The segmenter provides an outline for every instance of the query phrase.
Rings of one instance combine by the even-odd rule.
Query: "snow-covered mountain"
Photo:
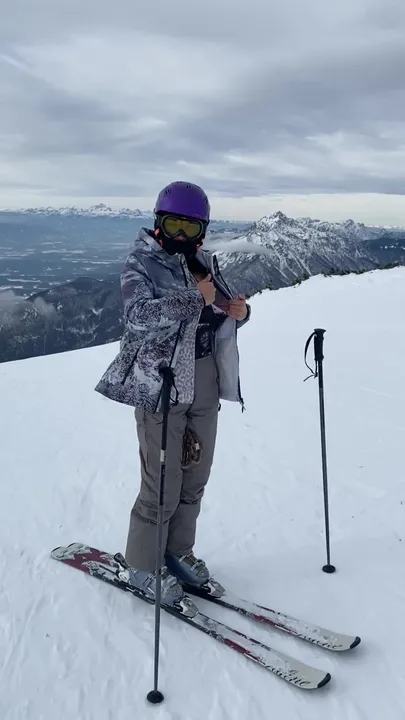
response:
[[[265,643],[332,674],[332,680],[324,689],[309,692],[292,687],[229,649],[164,613],[162,617],[159,685],[166,697],[157,717],[175,720],[268,720],[269,716],[287,720],[404,720],[405,686],[403,679],[405,581],[405,512],[404,479],[405,319],[405,268],[354,276],[310,279],[307,284],[253,297],[251,322],[239,332],[242,388],[247,410],[222,402],[216,453],[199,520],[196,553],[205,559],[216,579],[239,595],[338,631],[361,635],[362,645],[348,653],[330,653],[205,602],[201,607],[208,613]],[[139,461],[132,409],[110,402],[92,390],[118,350],[117,344],[0,365],[1,500],[0,505],[0,642],[1,674],[0,717],[4,720],[123,720],[156,716],[144,698],[153,685],[154,609],[131,596],[52,560],[49,552],[57,546],[79,540],[113,552],[124,551],[130,510],[139,489]],[[305,340],[315,326],[325,327],[325,390],[332,561],[337,567],[336,575],[324,575],[325,547],[317,381],[302,382],[309,373],[302,360]]]
[[[74,206],[57,208],[52,207],[26,208],[17,210],[3,209],[0,212],[17,214],[43,216],[51,216],[78,217],[113,217],[127,219],[149,219],[153,218],[153,211],[127,208],[113,209],[103,203],[99,203],[88,208],[78,208]]]
[[[224,239],[219,236],[217,245],[219,262],[241,292],[252,294],[270,285],[275,289],[290,284],[304,275],[312,275],[333,270],[367,270],[377,266],[380,262],[363,244],[365,240],[375,236],[380,230],[369,228],[349,220],[344,223],[329,223],[308,218],[292,219],[280,212],[276,212],[272,215],[263,217],[244,232]],[[214,238],[210,244],[215,245]]]
[[[324,232],[334,234],[345,238],[351,241],[355,240],[360,241],[368,240],[381,234],[382,228],[379,226],[368,226],[363,223],[357,222],[350,218],[340,223],[339,222],[321,221],[322,220],[306,217],[297,218],[296,222],[300,225],[304,227],[312,228],[320,232]]]

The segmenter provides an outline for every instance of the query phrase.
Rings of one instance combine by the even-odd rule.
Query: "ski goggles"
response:
[[[165,235],[171,238],[175,238],[177,235],[181,234],[189,240],[195,240],[203,235],[205,228],[205,222],[196,219],[178,216],[168,214],[160,217],[159,220],[159,224]]]

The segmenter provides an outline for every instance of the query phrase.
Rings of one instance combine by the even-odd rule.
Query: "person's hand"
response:
[[[246,319],[248,312],[246,301],[243,295],[239,295],[237,299],[231,299],[229,302],[228,315],[233,318],[239,321],[242,321]]]
[[[209,273],[206,277],[197,284],[197,289],[200,291],[204,298],[206,305],[210,305],[214,302],[216,291],[213,283],[211,279],[211,275]]]

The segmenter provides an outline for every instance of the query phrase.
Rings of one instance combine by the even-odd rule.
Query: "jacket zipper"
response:
[[[186,274],[183,263],[182,263],[180,259],[180,263],[182,270],[186,287],[188,288],[188,282]]]
[[[231,291],[220,271],[218,261],[215,255],[213,255],[213,266],[215,275],[217,275],[220,279],[229,296],[228,300],[229,298],[230,300],[233,296]]]

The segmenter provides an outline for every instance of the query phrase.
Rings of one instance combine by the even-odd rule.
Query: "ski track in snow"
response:
[[[79,540],[113,552],[125,549],[129,512],[139,487],[138,451],[132,410],[101,398],[92,389],[119,346],[113,345],[0,365],[0,425],[2,477],[0,511],[0,720],[128,720],[152,717],[162,720],[267,720],[269,716],[291,720],[403,720],[405,715],[404,614],[405,598],[405,466],[404,462],[405,328],[405,268],[358,276],[314,278],[298,287],[265,293],[252,299],[252,321],[240,332],[241,380],[247,413],[224,401],[221,411],[216,458],[200,516],[196,549],[207,561],[214,575],[236,594],[335,630],[360,635],[363,643],[351,653],[334,655],[201,600],[201,610],[283,651],[332,674],[332,682],[321,690],[305,693],[286,684],[210,638],[162,613],[160,686],[166,698],[161,707],[152,707],[144,700],[153,683],[154,608],[48,557],[55,546]],[[324,364],[332,560],[338,568],[335,575],[324,575],[325,548],[317,381],[310,379],[302,358],[305,342],[314,327],[325,327]],[[312,347],[307,360],[313,366]]]

